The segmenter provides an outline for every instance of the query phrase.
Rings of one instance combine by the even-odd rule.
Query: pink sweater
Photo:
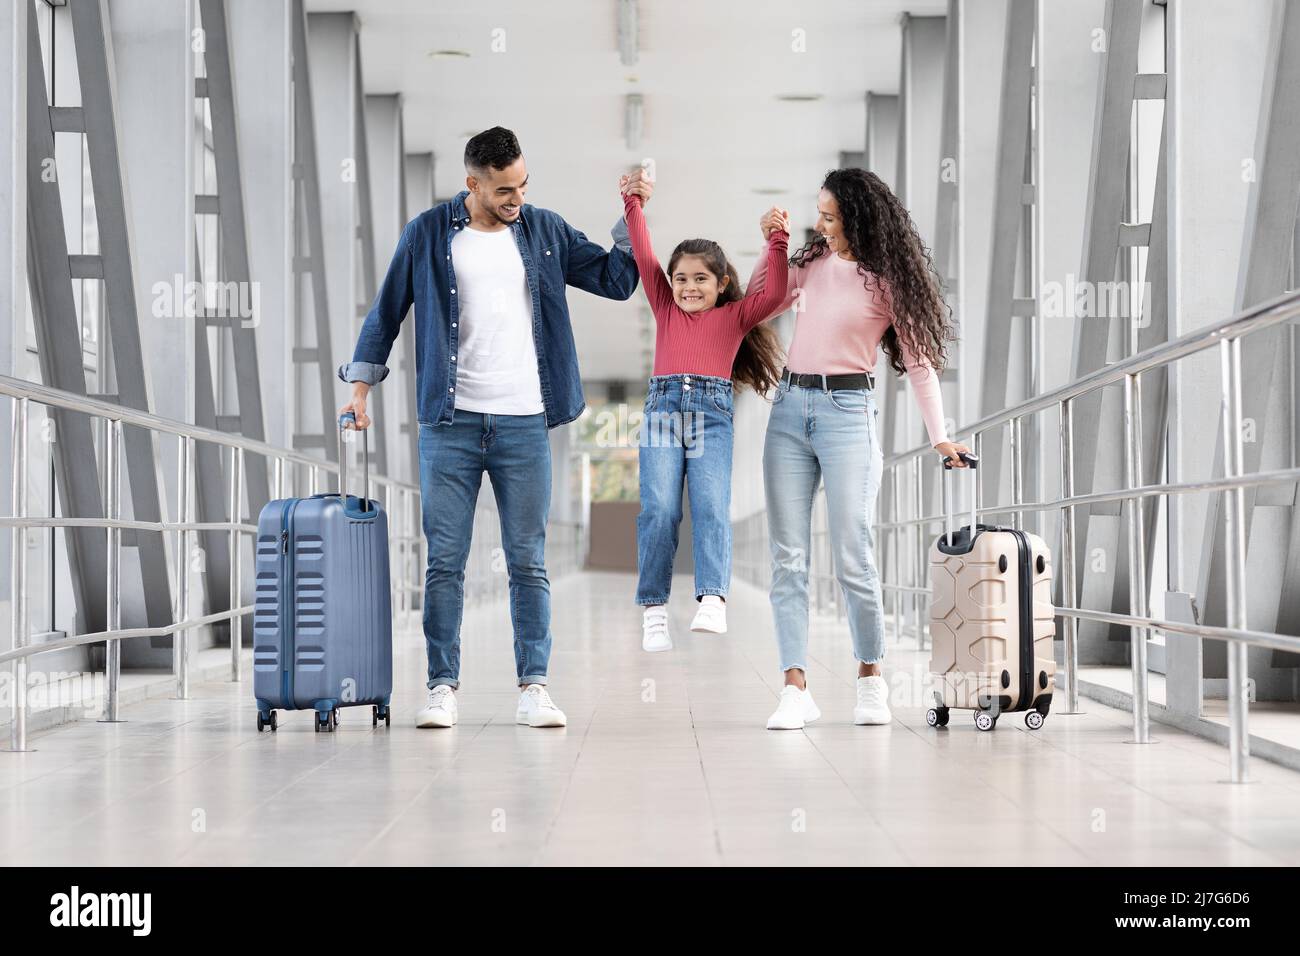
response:
[[[880,341],[893,319],[887,281],[875,278],[875,290],[867,290],[864,278],[857,270],[857,263],[829,252],[802,268],[788,266],[787,290],[777,309],[779,313],[797,301],[795,329],[786,364],[793,373],[839,374],[874,371]],[[912,349],[902,344],[903,361],[932,446],[948,441],[938,376],[930,364],[918,361]],[[770,267],[768,259],[761,259],[751,278],[748,292],[753,296],[763,290]]]
[[[784,278],[788,233],[775,231],[768,241],[767,259],[783,279],[740,300],[695,313],[686,312],[676,304],[670,282],[654,253],[640,198],[629,194],[625,199],[625,217],[642,284],[656,320],[656,342],[653,375],[695,374],[731,379],[734,360],[745,335],[756,326],[784,310],[780,303],[785,291]]]

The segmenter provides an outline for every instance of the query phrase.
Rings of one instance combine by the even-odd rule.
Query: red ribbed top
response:
[[[742,300],[694,313],[684,311],[676,304],[670,282],[654,253],[640,197],[630,194],[625,197],[625,218],[643,287],[656,320],[657,331],[653,375],[693,374],[730,378],[734,361],[743,338],[754,327],[777,314],[786,292],[788,233],[774,230],[768,241],[766,275],[772,279],[770,287],[764,282]]]

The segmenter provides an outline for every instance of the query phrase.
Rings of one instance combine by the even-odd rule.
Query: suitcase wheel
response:
[[[257,728],[259,733],[269,728],[274,733],[277,729],[276,710],[270,710],[264,714],[261,710],[257,715]]]
[[[384,721],[386,727],[390,725],[390,719],[391,715],[390,708],[386,705],[374,705],[372,708],[372,727],[376,727],[381,719]]]
[[[1038,730],[1043,726],[1045,719],[1044,715],[1037,710],[1033,710],[1026,713],[1025,718],[1025,723],[1030,730]]]
[[[983,731],[993,731],[996,725],[996,717],[985,711],[976,711],[974,715],[975,724],[978,730]]]
[[[943,727],[947,725],[949,721],[949,709],[946,707],[938,707],[927,710],[926,717],[927,724],[932,727]]]
[[[338,719],[338,713],[337,709],[333,709],[323,714],[318,711],[316,712],[315,727],[315,732],[333,732],[337,729]]]

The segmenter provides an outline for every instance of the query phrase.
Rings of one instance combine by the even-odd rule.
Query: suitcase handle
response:
[[[955,467],[953,458],[945,456],[943,460],[943,467],[941,480],[945,520],[945,533],[949,547],[954,544],[956,532],[948,473]],[[976,519],[976,493],[978,486],[972,487],[970,519],[972,541],[977,528]],[[978,468],[979,456],[968,452],[959,452],[959,457],[966,462],[968,467],[973,470]]]
[[[339,449],[340,475],[339,494],[346,502],[347,450],[345,446],[344,433],[348,430],[361,430],[363,437],[363,488],[362,505],[364,511],[370,511],[369,496],[369,464],[368,431],[364,429],[357,429],[355,412],[349,411],[340,415],[338,420],[339,434]]]

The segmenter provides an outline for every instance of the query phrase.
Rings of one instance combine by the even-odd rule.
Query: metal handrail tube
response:
[[[0,652],[0,664],[45,653],[110,640],[165,636],[179,632],[253,613],[253,606],[243,606],[231,610],[216,612],[200,617],[161,626],[118,629],[82,634],[50,641],[34,646]]]
[[[981,506],[976,509],[978,515],[1005,514],[1021,511],[1043,512],[1059,510],[1066,507],[1118,501],[1123,502],[1135,497],[1155,497],[1170,494],[1184,494],[1202,491],[1228,491],[1238,488],[1290,485],[1300,482],[1300,466],[1199,481],[1143,485],[1133,489],[1099,492],[1060,498],[1045,502],[1010,504],[999,506]],[[892,522],[876,522],[875,527],[886,528],[941,522],[945,516],[940,514]]]
[[[1051,391],[998,411],[956,430],[958,434],[981,433],[1018,417],[1041,411],[1101,387],[1121,383],[1126,376],[1162,366],[1217,345],[1225,338],[1237,338],[1300,317],[1300,292],[1290,292],[1246,309],[1227,318],[1154,346],[1127,358],[1108,365]],[[885,457],[885,467],[891,467],[915,456],[934,455],[934,449],[927,444]]]
[[[278,458],[298,464],[337,473],[340,465],[291,449],[283,448],[233,433],[224,432],[174,420],[150,413],[9,376],[0,375],[0,395],[17,399],[28,398],[39,404],[87,414],[177,436],[188,437],[250,452],[271,459]],[[419,492],[419,485],[386,477],[387,484]]]

